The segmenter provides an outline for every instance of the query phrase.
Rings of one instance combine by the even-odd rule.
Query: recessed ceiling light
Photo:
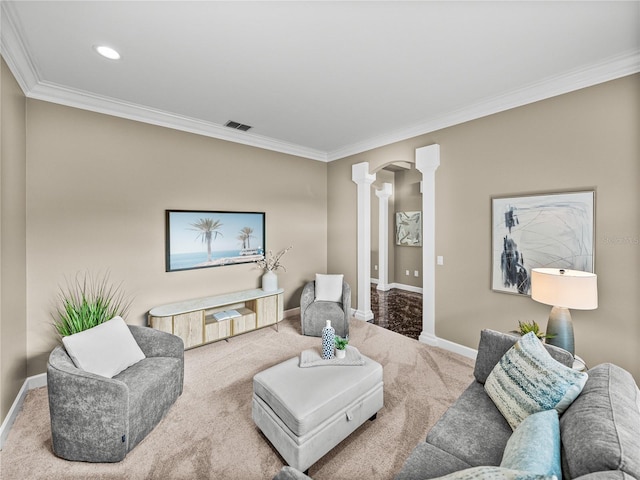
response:
[[[113,60],[117,60],[121,58],[120,54],[117,51],[110,47],[101,45],[97,45],[99,46],[94,46],[94,50],[95,49],[97,53],[106,58]]]

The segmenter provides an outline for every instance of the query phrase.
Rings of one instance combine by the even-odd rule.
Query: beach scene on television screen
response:
[[[220,266],[242,263],[249,263],[264,258],[264,214],[243,212],[169,211],[167,219],[168,223],[168,271]]]

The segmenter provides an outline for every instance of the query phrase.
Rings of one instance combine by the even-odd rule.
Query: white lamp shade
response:
[[[598,308],[597,283],[597,276],[593,273],[553,268],[534,268],[531,274],[531,295],[532,299],[544,304],[581,310],[590,310]]]

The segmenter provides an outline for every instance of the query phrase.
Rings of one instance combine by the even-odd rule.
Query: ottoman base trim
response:
[[[383,406],[383,383],[379,382],[376,386],[330,417],[304,436],[299,437],[293,433],[260,397],[254,394],[252,405],[252,416],[255,423],[289,465],[301,471],[306,471],[312,465],[363,424],[367,419],[374,418],[376,414]]]

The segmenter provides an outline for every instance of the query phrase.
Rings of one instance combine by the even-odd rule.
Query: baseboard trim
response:
[[[16,419],[18,414],[22,408],[24,401],[29,390],[41,387],[46,386],[47,382],[47,377],[45,372],[34,376],[28,377],[25,380],[0,428],[0,450],[2,450],[5,442]]]
[[[283,318],[288,318],[293,316],[300,315],[300,307],[294,307],[296,308],[289,309],[284,311],[283,316]]]
[[[475,360],[478,352],[475,349],[458,344],[454,342],[437,337],[437,346],[444,349],[461,355],[468,358]]]
[[[423,288],[399,283],[390,283],[385,285],[382,291],[387,291],[393,289],[397,289],[423,294]],[[370,280],[371,284],[379,285],[379,279],[371,278]]]

